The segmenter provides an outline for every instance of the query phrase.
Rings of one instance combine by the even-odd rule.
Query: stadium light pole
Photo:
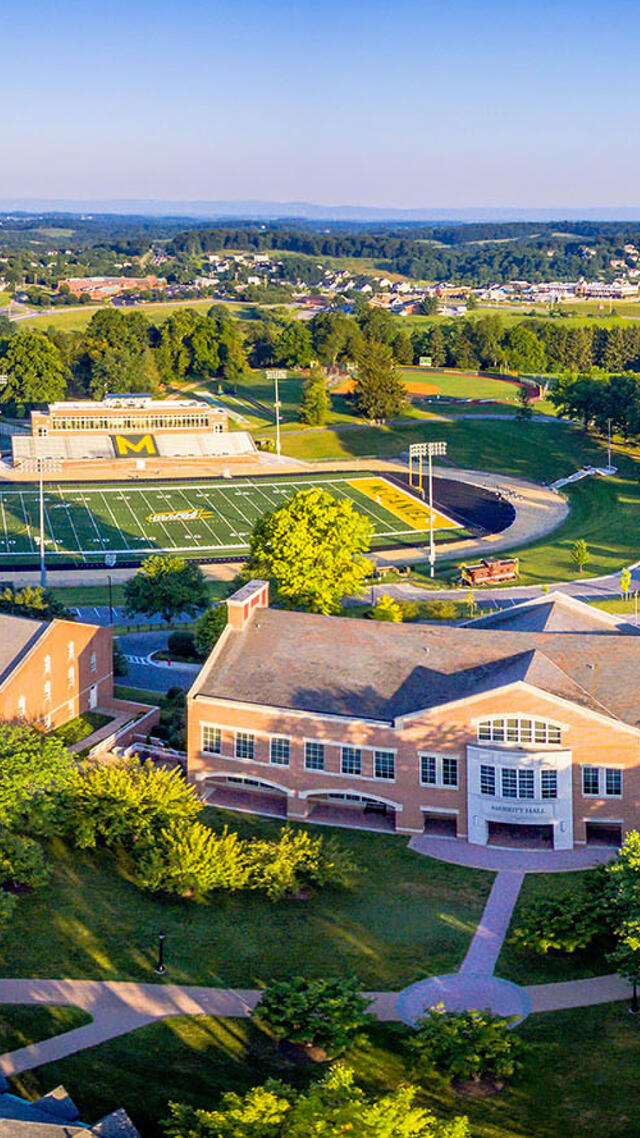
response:
[[[24,464],[24,469],[38,473],[39,477],[39,535],[40,557],[40,583],[42,588],[46,588],[47,576],[45,560],[44,503],[44,474],[61,472],[61,464],[59,460],[44,456],[37,456],[32,459],[28,459]]]
[[[443,441],[431,441],[429,442],[410,445],[410,460],[417,456],[421,460],[423,455],[427,456],[428,460],[429,521],[429,553],[430,577],[434,578],[436,557],[434,535],[433,487],[432,460],[434,456],[445,456],[447,449],[447,443]]]
[[[276,452],[279,457],[281,453],[280,428],[280,406],[278,381],[281,379],[286,379],[286,370],[282,369],[269,369],[265,372],[267,380],[274,380],[274,405],[276,420]]]

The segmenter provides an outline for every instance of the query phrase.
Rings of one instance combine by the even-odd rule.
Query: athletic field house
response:
[[[258,477],[97,483],[44,482],[44,538],[47,563],[51,566],[134,565],[153,552],[174,552],[201,560],[234,559],[248,553],[250,535],[259,518],[282,505],[301,489],[319,485],[338,497],[349,499],[374,525],[373,549],[424,544],[429,534],[429,508],[404,475],[356,470],[329,473],[267,474]],[[504,530],[514,520],[514,506],[492,491],[450,479],[434,478],[434,530],[437,543]],[[6,483],[0,487],[0,566],[20,568],[37,564],[40,553],[40,497],[38,483]]]

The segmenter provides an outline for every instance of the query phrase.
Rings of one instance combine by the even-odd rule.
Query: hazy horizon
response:
[[[322,6],[301,5],[293,0],[248,0],[241,6],[195,0],[176,5],[163,0],[113,0],[108,6],[82,5],[76,0],[35,0],[31,5],[8,5],[3,15],[3,79],[8,98],[0,129],[0,199],[27,200],[321,203],[326,210],[352,208],[454,215],[459,210],[542,211],[553,216],[593,216],[636,209],[640,156],[636,142],[636,45],[640,39],[640,6],[630,0],[613,0],[607,7],[574,0],[523,2],[455,0],[447,8],[430,0],[326,0]]]

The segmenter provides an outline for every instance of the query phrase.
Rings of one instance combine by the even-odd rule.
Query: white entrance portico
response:
[[[573,845],[573,815],[571,751],[558,749],[550,750],[530,750],[468,745],[467,750],[468,839],[470,843],[487,845],[491,823],[523,827],[522,835],[530,835],[532,827],[538,827],[541,833],[551,831],[554,849],[571,849]]]

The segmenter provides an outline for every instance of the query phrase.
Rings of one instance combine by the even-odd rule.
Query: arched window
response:
[[[477,723],[477,737],[479,742],[493,742],[529,744],[560,744],[562,740],[562,729],[559,725],[550,721],[518,716],[487,719]]]

